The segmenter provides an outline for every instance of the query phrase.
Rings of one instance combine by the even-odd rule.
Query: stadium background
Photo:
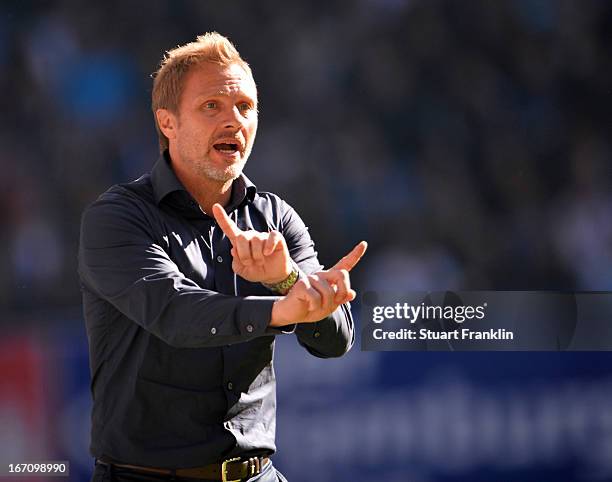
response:
[[[79,215],[85,205],[113,183],[133,179],[150,168],[158,153],[150,110],[150,78],[163,51],[213,28],[230,37],[253,68],[260,92],[260,130],[246,173],[263,189],[277,192],[295,206],[310,226],[323,261],[330,264],[360,238],[370,241],[370,250],[352,278],[359,289],[612,289],[612,229],[610,177],[612,3],[607,1],[529,0],[504,1],[330,0],[323,2],[122,2],[114,0],[96,4],[62,0],[54,2],[6,1],[0,5],[0,157],[0,265],[0,460],[69,459],[74,480],[88,480],[92,462],[88,455],[89,403],[87,353],[75,268]],[[306,355],[291,337],[277,342],[278,409],[277,463],[292,482],[313,481],[309,468],[313,466],[318,481],[450,482],[455,481],[560,481],[612,479],[612,356],[607,353],[363,353],[358,346],[345,358],[323,362]]]

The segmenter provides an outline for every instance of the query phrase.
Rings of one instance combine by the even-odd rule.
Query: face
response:
[[[205,63],[191,69],[186,76],[177,114],[165,111],[160,120],[160,127],[169,140],[171,157],[174,163],[180,163],[182,170],[192,176],[202,177],[210,180],[224,182],[237,178],[242,171],[251,152],[258,124],[256,87],[252,76],[239,65],[221,66],[210,63]]]

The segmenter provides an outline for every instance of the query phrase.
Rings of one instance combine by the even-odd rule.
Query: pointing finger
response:
[[[339,260],[330,270],[339,270],[344,269],[350,271],[355,267],[365,253],[367,249],[367,242],[362,241],[354,247],[352,251]]]
[[[233,242],[235,238],[241,231],[231,218],[227,214],[224,208],[219,204],[217,203],[212,206],[213,215],[219,226],[229,239]]]

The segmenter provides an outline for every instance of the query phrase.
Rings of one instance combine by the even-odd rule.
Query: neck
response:
[[[226,181],[218,181],[201,176],[196,177],[185,169],[182,163],[172,161],[172,166],[174,173],[185,188],[196,201],[205,213],[212,216],[212,207],[215,203],[219,203],[224,207],[228,205],[231,197],[233,179]]]
[[[225,207],[229,204],[231,196],[233,180],[222,182],[206,179],[198,179],[195,184],[192,178],[186,177],[184,178],[177,174],[177,176],[187,190],[198,203],[200,207],[204,212],[212,217],[212,206],[217,203]]]

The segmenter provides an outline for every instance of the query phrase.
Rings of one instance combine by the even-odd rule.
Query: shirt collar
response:
[[[172,169],[169,161],[170,157],[167,149],[159,157],[152,170],[151,176],[155,200],[158,205],[169,194],[176,191],[181,191],[188,192],[176,176]],[[238,206],[246,199],[251,202],[254,200],[257,189],[255,185],[242,173],[232,184],[232,194],[230,202],[230,208],[232,209]]]

